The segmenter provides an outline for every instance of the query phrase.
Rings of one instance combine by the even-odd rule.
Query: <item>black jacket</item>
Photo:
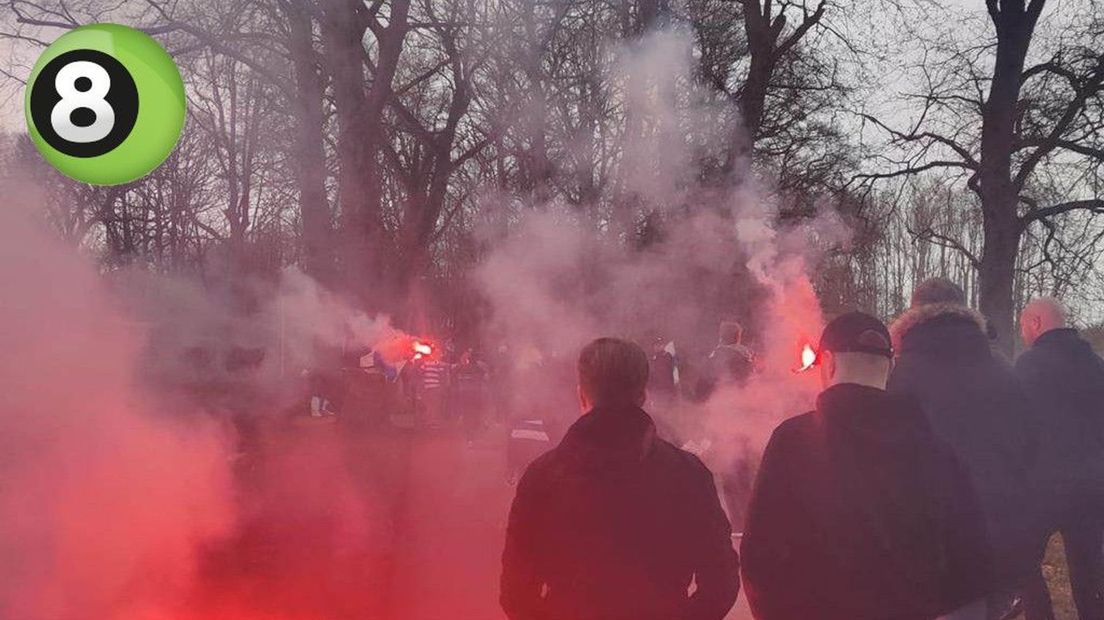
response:
[[[828,389],[818,397],[816,411],[786,421],[776,429],[766,449],[753,494],[741,550],[745,588],[754,616],[760,620],[929,620],[985,595],[990,565],[982,515],[968,478],[949,449],[935,438],[917,406],[908,399],[891,396],[882,390],[844,383]]]
[[[653,421],[642,409],[630,408],[592,410],[572,426],[559,446],[530,465],[519,483],[508,526],[501,582],[501,603],[510,620],[722,620],[734,603],[739,589],[737,554],[732,546],[730,527],[719,502],[711,474],[697,458],[656,437]],[[696,591],[688,596],[690,582],[696,582]]]
[[[890,392],[914,397],[920,404],[936,436],[950,446],[970,474],[986,517],[989,538],[993,546],[1001,584],[1021,577],[1034,561],[1041,518],[1032,494],[1031,482],[1038,455],[1038,419],[1010,365],[993,354],[982,316],[961,306],[936,304],[918,307],[904,314],[891,328],[899,357],[888,387]]]
[[[1027,394],[1042,417],[1042,447],[1038,472],[1040,487],[1056,493],[1104,493],[1104,363],[1074,329],[1057,329],[1043,334],[1016,362],[1016,371]]]

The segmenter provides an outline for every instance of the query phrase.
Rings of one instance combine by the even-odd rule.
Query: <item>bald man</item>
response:
[[[1063,305],[1056,299],[1049,297],[1035,298],[1027,304],[1021,316],[1021,333],[1026,347],[1032,347],[1043,334],[1057,330],[1069,329],[1067,325],[1067,314]]]
[[[1047,533],[1060,532],[1065,546],[1075,603],[1081,620],[1104,620],[1104,470],[1104,362],[1067,322],[1067,312],[1060,302],[1049,297],[1030,301],[1021,317],[1021,333],[1027,349],[1016,362],[1016,370],[1028,397],[1042,417],[1042,445],[1038,469],[1039,504],[1049,508],[1046,521]],[[1048,620],[1054,617],[1046,587],[1036,587],[1026,598],[1027,620]]]

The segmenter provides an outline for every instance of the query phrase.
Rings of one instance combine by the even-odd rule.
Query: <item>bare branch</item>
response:
[[[1097,198],[1095,199],[1079,200],[1062,203],[1048,207],[1035,209],[1030,211],[1021,218],[1022,222],[1026,223],[1045,220],[1052,217],[1074,211],[1086,211],[1095,214],[1100,214],[1104,213],[1104,199]]]

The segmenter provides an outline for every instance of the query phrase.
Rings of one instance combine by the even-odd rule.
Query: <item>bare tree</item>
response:
[[[1032,224],[1052,228],[1056,217],[1072,211],[1104,212],[1098,183],[1084,183],[1092,177],[1099,179],[1099,167],[1104,158],[1099,129],[1104,83],[1104,44],[1097,9],[1057,5],[1049,19],[1060,24],[1062,32],[1044,32],[1043,41],[1035,40],[1046,0],[986,0],[991,29],[982,44],[967,44],[930,41],[922,71],[925,89],[911,99],[922,104],[922,112],[912,127],[900,128],[868,114],[864,118],[885,131],[902,151],[890,169],[860,176],[864,181],[938,172],[961,178],[977,198],[984,232],[984,247],[976,258],[979,280],[979,305],[995,326],[1004,349],[1012,349],[1015,272],[1023,235]],[[1029,63],[1034,48],[1036,60]]]
[[[291,95],[295,120],[295,141],[292,150],[295,156],[299,196],[304,264],[306,272],[327,283],[333,283],[335,263],[332,234],[333,228],[331,211],[326,191],[326,161],[324,151],[323,79],[314,41],[314,26],[310,0],[279,0],[277,4],[286,24],[288,47],[294,74],[294,86]]]

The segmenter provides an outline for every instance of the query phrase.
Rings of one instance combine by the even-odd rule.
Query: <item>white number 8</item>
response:
[[[58,71],[55,80],[55,89],[61,98],[51,112],[50,122],[57,135],[67,141],[75,143],[93,143],[103,139],[109,135],[115,124],[115,111],[105,98],[111,88],[111,79],[109,73],[101,65],[84,60],[71,62]],[[72,112],[85,107],[93,112],[95,121],[90,125],[82,127],[74,124],[71,119]],[[85,78],[91,82],[91,87],[85,91],[77,90],[76,83],[79,78]]]

